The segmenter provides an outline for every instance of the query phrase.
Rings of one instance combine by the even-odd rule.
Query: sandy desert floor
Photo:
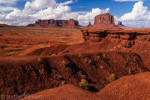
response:
[[[21,27],[0,27],[0,56],[5,56],[18,55],[21,51],[29,49],[34,51],[36,49],[44,47],[53,45],[66,44],[74,44],[83,42],[82,34],[79,29],[65,29],[51,28],[53,29],[45,28],[39,28]]]
[[[150,94],[149,87],[150,89],[149,81],[150,81],[148,77],[150,73],[148,72],[150,68],[150,64],[149,60],[150,56],[150,42],[145,42],[137,44],[130,48],[123,48],[118,44],[112,43],[110,39],[107,39],[101,42],[97,43],[88,42],[87,40],[85,43],[80,29],[60,29],[56,28],[54,29],[46,28],[12,27],[0,27],[0,95],[15,95],[17,96],[8,99],[14,99],[19,98],[26,97],[22,100],[31,100],[29,99],[38,100],[103,100],[148,100],[150,97],[149,92]],[[86,79],[89,85],[87,90],[81,89],[79,83],[83,80],[81,79]],[[137,31],[149,31],[149,29],[141,29]],[[27,97],[24,96],[30,95]]]

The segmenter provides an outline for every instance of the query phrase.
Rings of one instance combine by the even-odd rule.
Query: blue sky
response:
[[[66,19],[73,18],[77,20],[79,20],[80,25],[87,25],[89,21],[93,23],[94,19],[95,16],[102,13],[106,13],[108,12],[113,15],[115,16],[115,21],[117,24],[117,21],[122,21],[124,25],[133,26],[150,26],[150,10],[149,12],[150,1],[148,0],[140,1],[142,0],[0,0],[0,15],[1,13],[0,19],[0,23],[15,25],[26,25],[34,22],[39,19]]]

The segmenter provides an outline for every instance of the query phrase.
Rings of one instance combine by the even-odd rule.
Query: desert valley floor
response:
[[[149,41],[145,41],[142,43],[139,42],[130,48],[125,48],[113,42],[113,38],[107,38],[101,42],[90,42],[88,41],[84,42],[82,32],[78,29],[37,28],[23,27],[0,27],[0,68],[0,93],[5,95],[7,94],[12,95],[16,95],[20,96],[30,94],[29,97],[24,98],[25,100],[32,96],[32,99],[38,99],[33,97],[37,97],[42,94],[42,99],[53,100],[106,100],[134,100],[146,100],[150,97],[149,92],[150,87],[149,82],[149,72],[150,66],[149,62],[150,54],[150,46]],[[84,74],[88,81],[90,88],[89,90],[84,90],[80,88],[79,84],[83,76]],[[109,79],[113,73],[116,81],[112,82],[111,83]],[[131,75],[136,74],[138,75]]]

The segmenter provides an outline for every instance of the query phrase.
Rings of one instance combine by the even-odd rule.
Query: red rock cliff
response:
[[[129,48],[133,46],[134,44],[138,44],[142,42],[149,42],[150,40],[150,32],[139,32],[135,30],[130,31],[126,30],[103,30],[87,29],[83,29],[82,31],[81,29],[83,36],[84,40],[86,41],[95,42],[99,42],[107,40],[110,40],[111,42],[112,43],[121,44],[122,47]]]

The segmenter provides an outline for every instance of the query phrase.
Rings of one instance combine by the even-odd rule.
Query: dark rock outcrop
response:
[[[88,27],[92,26],[91,23],[92,22],[89,22]]]
[[[73,19],[67,20],[57,20],[51,19],[49,20],[39,20],[36,22],[34,23],[36,24],[29,24],[28,27],[44,27],[57,28],[63,27],[64,28],[80,28],[79,22],[78,21]]]

